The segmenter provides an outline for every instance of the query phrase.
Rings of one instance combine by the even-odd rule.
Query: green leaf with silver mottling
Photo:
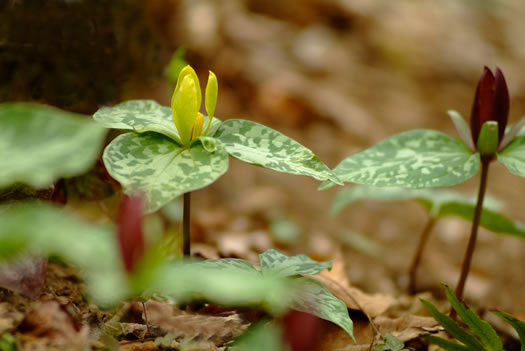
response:
[[[506,147],[498,155],[498,160],[513,174],[523,177],[525,177],[525,135],[517,137]]]
[[[327,320],[334,323],[342,328],[355,340],[353,333],[353,323],[348,314],[348,309],[344,302],[340,300],[333,295],[319,282],[313,279],[304,277],[296,279],[300,284],[300,288],[291,307],[292,308],[299,311],[313,314],[320,318]]]
[[[201,144],[195,144],[190,148],[182,148],[172,140],[158,133],[147,133],[143,134],[127,133],[116,138],[106,147],[103,157],[105,165],[112,177],[121,183],[126,193],[140,192],[146,197],[146,212],[153,212],[175,198],[187,192],[199,189],[212,183],[227,171],[228,165],[228,155],[223,146],[217,142],[215,152],[207,152]]]
[[[237,270],[249,272],[259,272],[254,266],[254,265],[247,261],[242,259],[228,258],[221,259],[205,260],[194,264],[206,268],[216,269],[220,269]]]
[[[388,201],[409,200],[416,200],[424,207],[431,217],[436,218],[440,218],[452,216],[459,217],[472,222],[476,201],[476,196],[470,196],[454,191],[446,189],[410,189],[386,187],[353,186],[342,189],[337,195],[331,209],[332,216],[339,213],[342,209],[351,204],[358,201],[372,199]],[[485,228],[494,232],[508,234],[520,237],[525,237],[525,225],[520,222],[507,217],[500,213],[503,206],[501,202],[487,195],[484,202],[480,225]]]
[[[453,308],[461,318],[481,341],[484,345],[486,351],[503,351],[503,344],[496,332],[489,323],[483,320],[462,302],[458,299],[452,290],[448,286],[444,285],[446,295],[447,299],[451,304]]]
[[[292,174],[309,176],[321,181],[330,180],[341,185],[340,181],[330,170],[313,152],[292,139],[284,135],[277,131],[263,125],[250,121],[233,119],[223,122],[215,135],[215,137],[222,141],[230,155],[245,162],[273,170]]]
[[[319,273],[325,269],[329,269],[333,266],[331,261],[321,262],[314,261],[305,255],[287,256],[274,249],[271,249],[259,255],[262,274],[266,276],[287,277],[303,274],[309,274],[314,275]]]
[[[21,182],[37,187],[45,187],[51,185],[59,178],[75,176],[87,171],[94,163],[100,152],[107,131],[86,117],[43,105],[23,103],[7,103],[0,105],[0,187],[4,187],[17,182]]]
[[[154,132],[165,135],[176,141],[180,144],[180,137],[173,120],[172,115],[172,111],[170,107],[163,106],[152,100],[130,100],[111,107],[103,107],[94,114],[93,118],[107,128],[110,128],[133,131],[137,133]],[[211,127],[208,136],[213,136],[215,132],[219,127],[221,123],[218,119],[213,118]],[[204,125],[207,125],[208,117],[204,116]]]
[[[347,206],[358,201],[371,199],[388,201],[409,200],[416,200],[421,203],[432,217],[440,217],[453,215],[452,211],[443,209],[455,204],[464,205],[473,211],[476,203],[476,195],[472,196],[448,189],[409,189],[393,187],[373,187],[356,185],[358,186],[346,187],[338,192],[331,209],[331,214],[334,215],[338,213]],[[498,211],[502,209],[503,205],[500,201],[487,195],[484,202],[484,208],[489,210]],[[457,214],[463,216],[463,212]]]
[[[334,173],[343,181],[378,186],[392,186],[412,188],[441,187],[459,184],[474,176],[479,171],[480,157],[478,153],[473,154],[464,143],[438,131],[421,129],[405,132],[391,137],[361,152],[351,155],[344,160],[334,169]],[[333,184],[325,183],[320,188],[325,189]]]
[[[89,224],[69,213],[66,209],[43,203],[27,203],[7,208],[0,208],[0,259],[11,259],[20,254],[32,254],[46,257],[50,255],[58,256],[67,262],[78,266],[86,277],[88,293],[97,303],[107,306],[118,302],[126,295],[126,279],[119,254],[119,249],[113,229],[103,226]]]
[[[287,311],[298,291],[303,286],[293,280],[270,276],[266,277],[256,270],[250,271],[243,270],[236,267],[224,267],[218,269],[199,263],[170,263],[158,269],[153,279],[145,284],[144,288],[151,292],[156,292],[173,297],[179,303],[188,302],[196,298],[224,305],[240,307],[246,306],[261,307],[268,311],[277,315],[281,315]]]

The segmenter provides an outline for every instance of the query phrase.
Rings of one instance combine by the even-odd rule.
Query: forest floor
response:
[[[232,0],[219,2],[203,0],[173,2],[178,5],[166,8],[166,1],[152,1],[152,20],[163,14],[165,21],[157,21],[169,46],[187,48],[186,58],[203,78],[209,68],[219,77],[219,101],[216,114],[223,119],[242,118],[257,121],[280,131],[312,149],[329,167],[335,167],[340,160],[393,134],[409,129],[434,128],[452,135],[457,135],[444,111],[455,108],[468,117],[475,87],[484,65],[499,65],[507,75],[511,97],[510,123],[516,122],[525,109],[525,72],[522,64],[525,54],[518,39],[525,23],[514,18],[525,6],[518,0],[497,5],[487,0],[483,5],[401,1],[358,1],[318,0],[268,1]],[[318,350],[367,351],[377,332],[392,333],[415,350],[427,349],[420,336],[440,329],[418,300],[423,296],[446,308],[441,282],[454,286],[458,278],[470,228],[469,222],[453,218],[440,220],[434,229],[420,266],[416,296],[407,295],[408,269],[426,219],[426,213],[415,201],[389,203],[369,200],[352,206],[334,218],[328,212],[338,188],[320,192],[316,181],[257,168],[231,159],[229,172],[212,185],[193,194],[193,254],[204,258],[235,257],[256,261],[257,254],[273,247],[289,254],[305,254],[316,260],[334,260],[334,268],[320,277],[331,292],[346,303],[354,323],[357,345],[339,328],[328,322],[322,325],[324,338]],[[115,311],[103,311],[83,299],[82,280],[73,268],[52,262],[43,292],[35,301],[4,290],[0,291],[0,335],[9,330],[26,350],[78,350],[103,347],[98,341]],[[157,350],[152,340],[167,333],[179,333],[178,342],[197,341],[196,349],[207,350],[224,349],[224,344],[240,334],[258,318],[258,311],[227,310],[214,306],[188,306],[183,310],[163,302],[147,301],[146,306],[150,328],[146,329],[141,302],[134,302],[118,307],[126,312],[120,321],[119,344],[114,339],[102,341],[124,350]],[[505,335],[507,350],[519,349],[509,329],[488,311],[493,308],[506,311],[525,321],[524,277],[525,241],[481,230],[466,291],[467,303]],[[488,193],[505,201],[505,215],[525,222],[523,207],[524,180],[510,174],[500,165],[492,166]],[[127,83],[122,98],[153,98],[168,106],[172,88],[161,78]],[[475,177],[455,189],[474,194],[479,179]]]

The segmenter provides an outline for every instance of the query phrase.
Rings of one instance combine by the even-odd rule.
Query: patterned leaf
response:
[[[100,152],[106,132],[104,129],[85,117],[43,105],[19,103],[0,104],[0,159],[2,164],[0,174],[0,187],[7,186],[15,182],[23,182],[38,188],[48,186],[53,183],[59,178],[75,176],[88,170],[94,163]]]
[[[152,100],[130,100],[111,107],[103,107],[94,114],[93,118],[104,126],[110,128],[135,131],[136,133],[155,132],[165,135],[180,143],[180,137],[173,120],[171,108],[163,106]],[[221,123],[218,119],[214,118],[208,136],[213,136]],[[208,117],[204,117],[204,125],[207,125]]]
[[[343,181],[378,186],[392,186],[413,188],[436,187],[450,186],[461,183],[475,175],[478,171],[480,162],[479,154],[473,154],[465,144],[438,131],[421,129],[405,132],[391,137],[366,150],[352,155],[345,159],[334,169],[334,173]],[[328,188],[332,184],[323,184],[322,189]]]
[[[45,256],[56,255],[68,262],[78,266],[86,276],[89,295],[102,305],[106,305],[116,303],[122,299],[126,292],[126,285],[124,273],[118,252],[116,237],[110,228],[92,225],[78,219],[64,209],[41,203],[33,203],[16,206],[6,209],[0,207],[0,259],[7,259],[21,253]]]
[[[222,259],[206,260],[196,263],[196,265],[206,268],[217,269],[222,269],[237,270],[251,272],[258,272],[254,266],[254,265],[247,261],[242,259],[228,258]]]
[[[495,330],[491,327],[489,323],[483,320],[478,316],[462,302],[460,302],[451,289],[447,286],[445,286],[445,290],[448,301],[449,301],[454,309],[462,319],[480,340],[484,345],[486,350],[491,351],[503,351],[503,345]]]
[[[344,302],[338,299],[333,295],[319,282],[310,278],[298,278],[297,281],[301,284],[300,289],[291,307],[296,310],[313,314],[323,319],[333,322],[342,328],[355,340],[353,333],[353,324],[348,314],[348,310]]]
[[[514,139],[508,146],[504,148],[502,152],[498,154],[498,160],[513,174],[523,177],[525,177],[525,136],[519,136]]]
[[[431,216],[437,218],[452,216],[459,217],[472,222],[476,201],[476,196],[468,196],[459,192],[446,189],[410,189],[386,187],[353,186],[342,189],[337,195],[330,212],[335,215],[348,205],[360,200],[374,199],[388,201],[409,200],[418,200]],[[508,234],[520,237],[525,237],[525,225],[517,221],[511,219],[498,212],[502,207],[502,203],[494,198],[487,196],[484,202],[484,207],[480,225],[485,228],[494,232]]]
[[[270,128],[254,122],[243,120],[227,120],[220,127],[215,136],[217,138],[223,142],[229,154],[245,162],[273,170],[292,174],[309,176],[321,181],[330,180],[338,184],[342,184],[333,174],[327,166],[310,150],[288,137]]]
[[[126,133],[113,140],[106,148],[103,156],[104,162],[111,176],[121,183],[127,193],[141,192],[146,198],[146,212],[152,212],[158,209],[176,197],[184,193],[202,188],[212,183],[227,171],[228,165],[228,155],[222,145],[218,144],[215,152],[207,152],[201,144],[195,144],[190,148],[182,148],[170,139],[160,134],[154,133],[137,134],[133,133]]]
[[[179,304],[198,298],[224,305],[240,307],[245,306],[260,306],[272,313],[279,315],[286,312],[297,293],[299,287],[297,283],[288,279],[262,276],[257,270],[250,271],[239,269],[235,267],[224,267],[218,269],[200,263],[170,263],[159,269],[152,280],[144,284],[144,289],[173,297]]]
[[[311,259],[305,255],[298,255],[290,257],[283,254],[273,249],[271,249],[259,255],[260,259],[261,270],[264,276],[288,277],[303,274],[309,274],[314,275],[319,273],[325,269],[330,269],[332,265],[332,261],[322,262],[318,262]]]

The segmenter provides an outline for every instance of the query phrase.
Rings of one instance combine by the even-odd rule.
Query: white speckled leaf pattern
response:
[[[321,262],[314,261],[305,255],[298,255],[290,257],[285,255],[274,249],[271,249],[259,255],[260,259],[261,270],[264,275],[270,275],[278,277],[286,277],[304,274],[309,274],[313,275],[318,274],[325,269],[329,269],[333,266],[331,261]]]
[[[348,314],[348,309],[344,302],[338,299],[332,294],[319,282],[313,279],[304,277],[297,280],[301,287],[291,307],[296,310],[313,314],[323,319],[333,322],[345,330],[354,340],[353,329],[353,323]]]
[[[201,144],[196,144],[189,148],[183,149],[172,140],[157,133],[138,134],[134,133],[126,133],[113,140],[106,148],[103,156],[104,162],[111,176],[121,183],[127,193],[139,192],[145,194],[147,205],[146,212],[153,212],[183,193],[199,189],[212,183],[227,171],[228,165],[228,154],[222,145],[217,142],[215,152],[211,153],[205,150]]]
[[[94,114],[93,118],[107,128],[111,128],[125,130],[131,130],[138,133],[151,132],[156,132],[167,136],[180,143],[180,139],[179,134],[174,124],[170,107],[163,106],[152,100],[130,100],[111,107],[103,107]],[[212,137],[221,123],[218,119],[214,118],[208,135]],[[207,126],[208,118],[204,115],[204,126]]]
[[[334,169],[334,173],[343,181],[378,186],[394,186],[412,188],[439,187],[450,186],[461,183],[475,175],[479,171],[480,158],[478,153],[473,154],[462,142],[438,131],[421,129],[405,132],[391,137],[364,151],[351,155],[344,160]]]
[[[82,116],[43,105],[20,103],[10,103],[0,105],[0,187],[7,186],[15,182],[23,182],[38,188],[48,186],[55,182],[58,178],[75,176],[88,170],[94,163],[101,150],[106,132],[104,128],[95,123],[86,116]]]
[[[230,258],[225,258],[221,259],[205,260],[194,264],[204,268],[216,269],[237,270],[249,272],[258,272],[254,265],[247,261],[242,259]]]
[[[330,170],[313,152],[290,138],[266,126],[250,121],[233,119],[223,122],[216,134],[215,137],[222,141],[230,155],[245,162],[273,170],[292,174],[309,176],[321,181],[330,180],[336,183],[341,183],[338,178],[334,176]]]
[[[504,148],[502,152],[498,154],[498,160],[513,174],[523,177],[525,177],[525,136],[519,136],[514,139],[508,146]]]

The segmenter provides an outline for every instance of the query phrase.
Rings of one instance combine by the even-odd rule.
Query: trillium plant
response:
[[[509,93],[503,73],[497,68],[495,74],[486,66],[477,87],[471,114],[470,129],[461,115],[455,111],[448,112],[459,133],[461,141],[438,131],[426,129],[413,130],[393,136],[364,151],[351,155],[340,163],[334,170],[335,175],[342,181],[377,186],[390,186],[412,188],[441,187],[456,185],[463,182],[477,174],[481,168],[480,184],[473,216],[471,233],[464,259],[461,273],[456,289],[456,294],[461,300],[470,267],[482,214],[483,204],[487,183],[489,167],[492,162],[498,160],[513,174],[525,177],[525,136],[518,135],[525,122],[525,118],[511,128],[507,128],[509,105]],[[331,182],[326,182],[321,188],[329,187]]]
[[[222,122],[214,116],[218,93],[217,77],[210,71],[205,94],[205,108],[207,117],[200,112],[202,101],[201,90],[197,74],[189,65],[180,72],[171,102],[171,109],[150,100],[140,100],[128,101],[112,107],[104,107],[95,113],[94,119],[106,127],[128,131],[113,140],[104,150],[103,159],[109,174],[121,183],[125,192],[129,194],[139,193],[145,197],[145,212],[154,212],[180,195],[184,196],[183,224],[184,246],[183,251],[185,255],[190,255],[190,199],[191,192],[211,184],[228,170],[229,155],[248,163],[281,172],[310,176],[318,180],[342,184],[327,166],[310,150],[279,132],[260,124],[245,120],[233,119]]]

